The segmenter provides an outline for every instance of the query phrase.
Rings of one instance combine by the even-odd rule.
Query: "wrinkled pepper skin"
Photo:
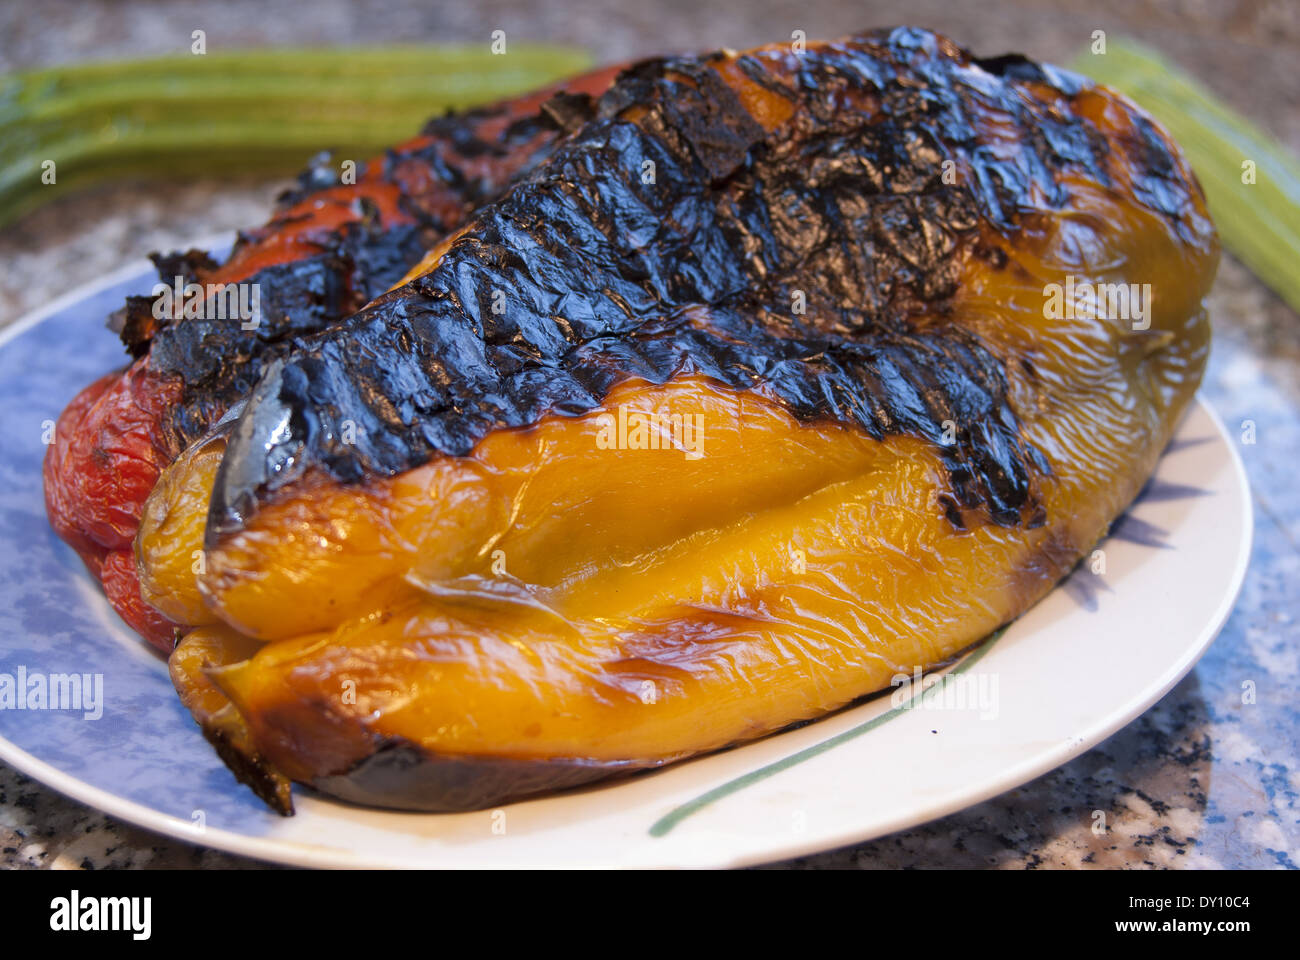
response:
[[[124,621],[152,646],[165,653],[174,648],[177,626],[148,605],[141,597],[132,545],[137,529],[140,508],[170,457],[160,446],[156,425],[179,398],[179,382],[154,383],[141,360],[123,373],[106,375],[79,393],[60,416],[42,467],[47,513],[57,534],[76,549],[92,574],[100,580],[107,599]]]
[[[173,656],[173,681],[234,771],[280,812],[290,813],[289,780],[362,804],[425,810],[471,809],[700,754],[815,718],[960,653],[1037,602],[1088,552],[1144,484],[1201,379],[1210,340],[1204,304],[1219,252],[1200,189],[1171,139],[1126,99],[1085,79],[1014,56],[982,61],[928,31],[901,28],[830,43],[646,62],[621,75],[586,123],[544,163],[432,250],[410,281],[267,368],[229,433],[210,497],[183,497],[174,510],[208,510],[197,596],[218,621],[193,631]],[[1138,284],[1129,309],[1062,309],[1054,292],[1086,283]],[[207,475],[173,478],[173,489],[203,490]],[[194,516],[167,520],[197,537]]]
[[[496,106],[434,118],[420,136],[358,167],[355,183],[343,183],[341,166],[323,154],[278,201],[276,214],[265,226],[240,235],[230,256],[221,265],[200,251],[154,258],[161,281],[216,285],[255,283],[260,289],[261,314],[256,331],[243,329],[238,319],[155,319],[152,296],[131,297],[114,320],[134,361],[124,373],[100,380],[75,398],[59,421],[44,467],[47,511],[58,534],[75,547],[102,582],[111,604],[129,625],[165,654],[173,648],[179,623],[157,613],[141,596],[131,547],[143,506],[161,471],[249,391],[266,363],[288,351],[293,338],[330,327],[393,285],[432,244],[462,223],[468,212],[543,159],[568,125],[580,121],[593,96],[605,90],[616,71],[608,68]]]

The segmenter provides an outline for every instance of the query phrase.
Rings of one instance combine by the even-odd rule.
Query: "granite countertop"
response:
[[[1192,673],[1156,706],[1094,750],[1018,789],[928,825],[846,849],[774,865],[778,868],[859,867],[1164,867],[1295,868],[1300,862],[1300,646],[1296,645],[1300,600],[1300,491],[1293,464],[1300,445],[1300,318],[1230,257],[1225,257],[1211,299],[1216,343],[1202,393],[1236,436],[1243,421],[1254,420],[1256,443],[1239,446],[1252,486],[1256,520],[1253,558],[1239,602],[1217,641]],[[940,30],[984,55],[1013,49],[1056,62],[1068,61],[1096,29],[1126,33],[1161,49],[1295,152],[1300,154],[1300,9],[1282,0],[1214,4],[1204,0],[1089,0],[1056,4],[1031,0],[849,2],[845,0],[763,0],[743,6],[743,19],[684,0],[664,0],[603,10],[598,0],[456,3],[384,0],[358,12],[345,0],[142,3],[49,0],[38,6],[0,6],[0,71],[73,60],[152,55],[186,49],[192,29],[207,29],[209,49],[222,45],[377,43],[405,41],[479,42],[498,27],[518,38],[585,45],[604,62],[676,49],[750,45],[804,30],[809,37],[832,36],[869,25],[912,23]],[[0,327],[65,290],[160,249],[180,248],[199,237],[261,222],[279,185],[256,180],[175,184],[122,184],[60,200],[0,234]],[[256,863],[151,834],[79,805],[0,763],[0,868],[247,867]],[[1104,810],[1111,830],[1101,837],[1091,831],[1093,810]],[[1254,681],[1256,701],[1243,705],[1243,682]]]

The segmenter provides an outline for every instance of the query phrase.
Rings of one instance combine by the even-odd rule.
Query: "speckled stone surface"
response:
[[[1244,422],[1253,420],[1255,443],[1240,443],[1257,508],[1254,553],[1240,601],[1218,640],[1194,671],[1154,708],[1094,750],[1027,785],[942,820],[854,847],[780,864],[773,868],[1113,867],[1294,868],[1300,863],[1300,629],[1300,489],[1293,466],[1300,446],[1300,319],[1228,256],[1213,291],[1216,344],[1203,393],[1239,440]],[[79,60],[148,55],[185,50],[192,30],[206,29],[209,47],[249,45],[483,41],[496,28],[520,39],[585,44],[604,62],[676,49],[751,45],[803,30],[811,37],[837,35],[860,27],[907,22],[940,30],[985,55],[1015,49],[1046,60],[1066,61],[1099,29],[1132,35],[1160,48],[1294,151],[1300,154],[1300,7],[1288,0],[1096,0],[1061,4],[1028,0],[853,2],[842,0],[764,0],[712,11],[690,0],[604,5],[595,0],[455,3],[388,0],[363,6],[342,1],[121,3],[110,0],[46,0],[41,5],[0,3],[0,70]],[[6,229],[0,239],[0,326],[70,288],[158,249],[172,249],[212,233],[260,223],[279,184],[246,182],[114,186],[63,200]],[[232,868],[258,864],[150,834],[70,801],[0,763],[0,868]],[[1097,810],[1105,812],[1106,832],[1092,831]],[[1243,685],[1254,685],[1254,703],[1243,702]]]

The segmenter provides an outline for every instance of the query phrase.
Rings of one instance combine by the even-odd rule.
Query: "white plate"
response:
[[[124,271],[74,292],[5,331],[0,345],[0,672],[102,674],[104,713],[96,720],[74,711],[0,710],[0,758],[57,790],[141,827],[236,853],[310,867],[733,866],[776,860],[854,843],[940,817],[1029,781],[1099,743],[1150,707],[1193,667],[1224,623],[1241,585],[1250,551],[1251,507],[1244,471],[1223,426],[1202,402],[1189,412],[1145,493],[1105,544],[1105,574],[1083,568],[1003,633],[947,672],[959,675],[915,709],[893,708],[888,694],[815,723],[743,747],[612,784],[464,815],[426,815],[365,810],[298,793],[296,818],[275,817],[223,768],[173,694],[164,665],[118,621],[73,553],[50,532],[43,508],[39,470],[43,428],[90,379],[124,362],[117,344],[100,326],[127,293],[146,292],[152,281],[145,266]]]

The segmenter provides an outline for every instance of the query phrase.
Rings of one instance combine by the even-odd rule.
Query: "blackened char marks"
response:
[[[124,307],[110,316],[108,326],[118,334],[132,356],[138,358],[147,352],[152,340],[168,321],[154,315],[155,298],[151,296],[127,296]],[[219,264],[205,251],[192,248],[184,253],[175,252],[170,254],[151,253],[150,257],[163,283],[171,287],[179,277],[182,287],[197,280],[204,274],[218,268]]]
[[[709,65],[708,59],[701,61],[679,59],[670,61],[645,61],[624,72],[602,101],[601,112],[605,117],[617,115],[626,109],[653,104],[654,108],[646,114],[640,124],[644,131],[679,155],[692,157],[712,181],[724,177],[744,163],[749,152],[764,136],[763,128],[746,112],[736,94]]]
[[[1193,205],[1189,199],[1187,184],[1174,158],[1170,153],[1164,139],[1151,120],[1144,116],[1134,115],[1132,121],[1135,134],[1129,147],[1140,159],[1134,167],[1133,190],[1136,198],[1148,207],[1162,212],[1182,226],[1182,221],[1195,217]],[[1181,232],[1188,240],[1192,239],[1191,231],[1183,228]]]
[[[168,417],[161,424],[163,448],[177,454],[206,433],[230,406],[249,393],[261,375],[264,363],[287,351],[292,331],[307,333],[318,330],[363,305],[347,281],[355,263],[330,253],[265,268],[256,275],[261,302],[253,323],[237,316],[192,318],[164,328],[153,340],[149,362],[155,371],[184,378],[182,401],[169,411]]]
[[[589,94],[559,92],[535,109],[522,110],[513,102],[430,120],[421,139],[381,157],[379,181],[403,186],[400,205],[412,223],[386,224],[362,188],[357,191],[355,217],[314,238],[322,253],[260,269],[242,282],[258,286],[262,306],[254,329],[247,329],[239,318],[169,320],[160,322],[153,318],[154,297],[130,297],[124,313],[124,339],[137,354],[149,351],[153,371],[184,380],[183,398],[161,425],[163,446],[177,452],[204,434],[229,407],[247,395],[267,364],[288,353],[294,338],[326,330],[393,286],[443,233],[459,225],[466,212],[500,193],[510,181],[542,161],[566,126],[581,126],[595,110]],[[339,163],[323,153],[300,175],[298,186],[279,197],[280,210],[299,206],[321,192],[342,186]],[[185,282],[201,282],[219,265],[198,250],[182,256],[154,257],[162,281],[170,287],[177,275]]]
[[[1059,171],[1105,183],[1107,152],[1068,109],[1069,80],[1035,72],[1032,87],[1051,81],[1042,99],[1022,81],[982,70],[950,42],[923,31],[902,29],[808,50],[802,57],[761,50],[736,62],[754,84],[785,96],[795,106],[790,122],[768,137],[709,67],[717,57],[648,62],[628,71],[601,101],[597,116],[499,201],[479,210],[435,270],[377,301],[338,329],[304,342],[262,379],[236,429],[214,494],[209,536],[237,530],[259,505],[308,472],[325,472],[346,483],[399,473],[441,454],[464,455],[491,430],[590,411],[619,381],[703,374],[735,388],[760,390],[803,420],[831,419],[878,436],[909,435],[935,443],[948,470],[955,503],[985,508],[998,524],[1042,522],[1031,492],[1047,461],[1022,440],[1001,361],[947,315],[962,256],[986,226],[1011,238],[1023,211],[1068,200]]]

